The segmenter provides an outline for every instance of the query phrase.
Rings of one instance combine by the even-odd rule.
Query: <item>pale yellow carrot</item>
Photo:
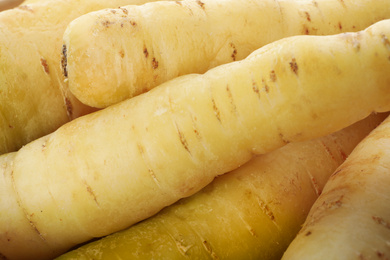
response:
[[[127,4],[142,4],[153,0],[68,0],[44,0],[34,1],[30,0],[11,10],[7,10],[0,13],[0,122],[0,154],[17,150],[25,144],[35,139],[52,132],[71,119],[93,111],[93,109],[83,105],[69,94],[63,95],[63,78],[61,66],[62,36],[68,23],[79,16],[88,12],[110,7],[116,7]]]
[[[349,127],[328,136],[304,142],[292,143],[265,155],[255,157],[250,162],[231,172],[219,177],[198,193],[167,208],[158,214],[126,230],[85,245],[58,258],[58,260],[117,259],[158,259],[162,260],[191,259],[227,259],[264,260],[279,259],[304,222],[311,207],[320,194],[328,178],[345,159],[356,145],[361,140],[384,119],[385,115],[374,115]]]
[[[33,243],[40,242],[33,247],[38,251],[45,251],[41,258],[47,257],[95,237],[101,237],[125,228],[149,217],[180,199],[194,194],[208,184],[217,176],[232,170],[249,161],[254,154],[263,154],[281,147],[288,143],[306,140],[330,134],[363,119],[372,113],[390,110],[390,51],[388,39],[390,35],[390,19],[375,24],[362,32],[328,36],[298,36],[284,39],[261,48],[244,60],[219,66],[202,75],[191,74],[169,81],[146,93],[105,109],[76,119],[64,125],[53,133],[36,140],[21,148],[12,159],[8,160],[0,175],[11,174],[8,186],[0,189],[14,189],[17,203],[10,204],[7,199],[0,205],[0,212],[18,212],[1,219],[0,234],[15,234],[10,241],[2,241],[0,252],[11,243],[22,245],[21,252]],[[14,223],[12,219],[24,219],[25,225],[33,235],[26,242],[20,223]]]
[[[389,259],[390,255],[390,152],[390,118],[388,118],[357,146],[346,161],[336,170],[327,183],[322,194],[314,204],[304,225],[283,256],[284,260],[327,259],[341,260],[348,259],[352,260],[371,259]]]
[[[73,21],[64,33],[65,60],[64,72],[68,80],[66,87],[82,102],[90,106],[102,108],[147,91],[168,80],[187,73],[203,73],[209,69],[221,64],[243,59],[253,51],[276,40],[289,36],[303,34],[331,34],[361,30],[378,21],[390,17],[390,0],[342,0],[196,0],[187,0],[182,2],[172,1],[155,2],[137,6],[127,6],[116,9],[103,10],[87,14]]]

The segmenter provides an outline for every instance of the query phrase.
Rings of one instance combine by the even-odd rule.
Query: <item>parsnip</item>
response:
[[[9,203],[0,202],[0,212],[22,212],[22,215],[9,214],[0,224],[0,234],[10,234],[10,241],[5,240],[0,246],[0,253],[10,242],[25,247],[37,240],[50,249],[47,253],[60,252],[76,244],[123,229],[154,214],[183,197],[192,195],[207,185],[217,176],[234,169],[250,160],[254,154],[263,154],[283,146],[288,143],[306,140],[330,134],[364,118],[373,112],[390,111],[390,51],[388,39],[390,35],[390,19],[376,24],[362,32],[328,36],[298,36],[284,39],[261,48],[244,60],[219,66],[202,75],[193,74],[175,78],[146,93],[105,109],[76,119],[62,126],[58,130],[23,147],[7,165],[3,174],[12,173],[12,185],[18,201],[10,208]],[[15,234],[14,230],[21,232],[21,226],[12,220],[23,218],[35,235],[28,238]]]
[[[64,72],[68,79],[67,88],[83,103],[95,107],[102,108],[147,91],[167,80],[189,73],[202,73],[215,66],[244,58],[253,51],[270,42],[289,36],[300,34],[329,34],[361,30],[378,21],[390,17],[390,1],[386,0],[373,1],[369,0],[276,0],[187,0],[183,2],[155,2],[140,6],[128,6],[118,9],[104,10],[87,14],[77,19],[70,24],[64,34],[65,55]]]
[[[126,230],[81,247],[58,258],[58,260],[83,259],[165,259],[169,260],[180,259],[250,259],[263,260],[279,259],[302,225],[312,205],[317,198],[331,173],[342,163],[359,141],[384,119],[384,115],[374,115],[338,132],[328,136],[304,142],[293,143],[265,155],[256,157],[241,167],[216,179],[212,183],[196,194],[165,209],[157,215],[142,222]]]
[[[314,204],[302,229],[284,254],[283,259],[335,259],[389,259],[390,255],[390,171],[390,118],[388,118],[355,148],[349,157],[330,178],[324,189],[323,193]]]
[[[68,23],[75,18],[88,12],[110,7],[116,7],[127,4],[139,4],[147,2],[146,0],[114,0],[110,1],[98,0],[43,0],[28,4],[24,4],[11,10],[0,12],[0,145],[0,154],[17,150],[23,145],[53,131],[73,118],[91,111],[88,107],[82,105],[69,94],[65,101],[62,92],[63,77],[60,63],[62,46],[62,36]]]

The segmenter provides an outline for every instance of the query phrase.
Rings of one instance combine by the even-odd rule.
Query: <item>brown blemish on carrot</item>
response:
[[[252,80],[252,90],[255,92],[259,99],[260,99],[260,90],[256,82],[257,81]]]
[[[294,57],[290,63],[289,62],[291,70],[296,74],[298,74],[298,65],[295,58]]]
[[[215,101],[212,97],[212,103],[214,112],[219,122],[220,121],[221,123],[220,112],[217,106],[216,105]]]
[[[383,257],[385,257],[385,254],[383,252],[377,251],[376,253],[379,258],[382,259],[388,259]]]
[[[123,13],[127,15],[128,14],[128,10],[125,8],[119,7],[119,8]]]
[[[73,107],[71,101],[67,98],[65,98],[65,104],[67,113],[70,118],[73,114]]]
[[[219,258],[213,250],[211,246],[207,240],[203,240],[202,243],[206,250],[210,255],[212,258],[213,259],[219,259]]]
[[[336,200],[328,202],[324,202],[324,206],[329,209],[336,209],[341,207],[342,205],[342,200],[344,196],[345,195],[342,195]]]
[[[308,236],[312,234],[312,233],[313,232],[309,231],[307,232],[306,232],[305,236]]]
[[[143,49],[143,53],[146,59],[147,57],[148,59],[149,54],[147,49],[145,45],[144,45]]]
[[[291,142],[289,140],[285,138],[285,137],[279,129],[279,136],[281,140],[282,140],[284,144],[288,144]]]
[[[105,20],[100,23],[105,27],[108,28],[113,24],[115,23],[107,20]]]
[[[302,29],[303,33],[303,34],[308,35],[310,34],[309,28],[304,24],[303,25],[303,31]]]
[[[383,218],[376,216],[372,216],[372,218],[376,223],[381,225],[388,229],[390,229],[390,224],[389,222],[384,220]]]
[[[135,27],[136,25],[137,27],[137,23],[134,21],[130,20],[130,24]]]
[[[182,5],[182,2],[180,1],[175,1],[176,4],[181,5]]]
[[[315,191],[317,196],[320,196],[322,192],[322,191],[315,177],[313,176],[311,176],[310,180]]]
[[[196,1],[199,6],[204,10],[205,9],[204,5],[205,5],[202,1],[198,0]]]
[[[258,198],[258,203],[261,209],[265,215],[267,215],[270,220],[274,222],[275,221],[275,217],[272,211],[265,202],[259,199]]]
[[[45,73],[49,74],[49,67],[47,63],[47,60],[43,58],[40,59],[41,65],[42,65],[45,72]]]
[[[157,62],[156,58],[153,58],[152,61],[152,67],[153,69],[157,69],[159,65],[158,60]]]
[[[182,145],[189,154],[191,155],[191,153],[189,149],[188,143],[183,133],[179,128],[177,124],[176,126],[177,132],[181,143]]]
[[[386,35],[382,34],[381,35],[381,40],[385,47],[390,50],[390,42]]]
[[[308,22],[312,22],[311,21],[310,13],[306,11],[305,14],[306,18]]]
[[[111,9],[110,12],[114,14],[116,14],[116,10],[115,9]]]
[[[343,27],[341,23],[341,22],[338,23],[338,27],[341,31]]]
[[[232,54],[231,55],[231,56],[234,62],[236,59],[237,51],[236,46],[232,43],[230,43],[230,46],[233,50]]]
[[[14,126],[9,124],[9,126],[8,127],[12,129],[14,128]]]
[[[120,50],[122,51],[119,51],[119,54],[121,58],[124,58],[125,55],[124,50]]]
[[[67,68],[67,48],[65,44],[62,47],[62,53],[61,62],[62,72],[65,77],[69,76],[68,75]]]
[[[226,91],[232,107],[232,111],[235,113],[237,113],[237,109],[234,101],[233,96],[229,87],[229,85],[226,86]]]
[[[331,157],[333,161],[336,161],[336,159],[330,149],[329,146],[328,146],[322,141],[321,140],[321,144],[324,148],[327,154]]]
[[[262,79],[262,82],[263,88],[267,94],[268,92],[269,94],[269,90],[270,90],[268,85],[265,80],[266,79]],[[275,79],[276,81],[276,78]]]
[[[92,189],[87,183],[84,179],[82,183],[86,186],[87,193],[92,196],[93,199],[98,206],[99,206],[99,204],[97,200],[97,198]]]
[[[270,73],[270,79],[272,82],[276,82],[277,78],[276,73],[273,69]]]

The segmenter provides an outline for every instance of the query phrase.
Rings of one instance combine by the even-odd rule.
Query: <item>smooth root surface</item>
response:
[[[256,157],[246,164],[235,170],[217,178],[213,182],[198,193],[167,208],[155,216],[140,223],[126,230],[87,245],[59,257],[58,260],[83,259],[165,259],[169,260],[178,259],[252,259],[263,260],[279,259],[302,225],[312,205],[322,191],[327,179],[346,158],[359,141],[384,119],[386,115],[372,115],[372,116],[334,134],[306,142],[293,143],[265,155]]]
[[[315,203],[302,229],[287,250],[283,257],[284,260],[295,259],[333,259],[337,260],[348,259],[389,259],[390,255],[390,171],[390,118],[388,118],[364,140],[359,144],[349,157],[330,178],[324,189],[323,193]]]
[[[166,81],[181,75],[192,73],[202,73],[215,66],[245,58],[253,51],[276,40],[289,36],[303,34],[331,34],[361,30],[378,21],[390,17],[390,2],[386,0],[376,0],[375,4],[370,0],[341,1],[337,0],[319,0],[315,1],[301,0],[201,0],[190,0],[182,2],[172,1],[155,2],[139,6],[127,6],[117,9],[104,10],[87,14],[77,19],[70,24],[64,34],[67,62],[64,70],[68,80],[66,87],[82,102],[90,106],[102,108],[142,93]]]
[[[62,91],[64,78],[62,74],[61,64],[62,36],[68,23],[79,16],[88,12],[110,7],[116,7],[128,4],[141,4],[147,2],[146,0],[115,0],[111,1],[97,0],[43,0],[39,1],[29,1],[14,9],[0,12],[0,144],[0,154],[17,150],[27,143],[52,132],[72,118],[91,112],[93,109],[84,106],[69,94],[64,98]]]
[[[202,75],[187,75],[165,83],[146,93],[100,111],[76,119],[61,127],[56,131],[21,148],[5,169],[12,173],[12,185],[15,190],[18,210],[22,215],[11,215],[0,223],[0,233],[14,234],[21,227],[13,225],[13,219],[24,218],[33,234],[29,241],[40,241],[43,248],[48,247],[47,256],[69,249],[73,245],[123,229],[156,213],[166,206],[195,193],[207,185],[217,176],[232,170],[250,160],[254,154],[267,153],[288,143],[306,140],[330,134],[366,117],[373,112],[390,111],[390,64],[389,55],[390,21],[382,21],[363,32],[328,36],[297,36],[276,42],[261,49],[244,60],[220,66]],[[9,240],[4,240],[0,246],[1,251],[13,244],[21,245],[20,252],[31,246],[25,237],[16,235]],[[0,205],[0,212],[10,212],[8,203]]]

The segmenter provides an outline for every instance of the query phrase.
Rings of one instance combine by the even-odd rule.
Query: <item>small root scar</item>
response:
[[[155,59],[157,58],[153,58],[152,61],[152,67],[153,69],[157,69],[159,65],[159,62]]]
[[[43,58],[42,59],[41,57],[40,62],[43,68],[45,73],[48,74],[49,74],[50,70],[49,72],[49,67],[47,63],[47,60]]]
[[[205,10],[204,4],[205,5],[202,1],[198,0],[196,1],[199,6],[204,10]]]
[[[293,73],[297,75],[298,73],[298,65],[295,58],[292,58],[291,62],[289,64],[291,69]]]
[[[84,181],[84,185],[86,186],[86,189],[89,195],[91,195],[97,206],[100,206],[97,200],[97,198],[91,187]]]
[[[182,145],[187,152],[191,155],[191,152],[189,148],[188,143],[183,133],[179,128],[177,124],[176,123],[176,127],[179,138]]]
[[[389,50],[390,50],[390,42],[386,35],[382,34],[381,35],[381,40],[385,47]]]
[[[390,229],[390,224],[389,222],[384,220],[382,217],[376,216],[372,216],[372,219],[378,224],[379,224],[388,229]]]
[[[61,64],[63,75],[66,77],[68,77],[67,66],[67,46],[64,44],[62,47],[62,51]]]
[[[236,46],[232,43],[230,43],[230,46],[233,50],[231,56],[232,60],[235,61],[236,61],[237,51]]]

